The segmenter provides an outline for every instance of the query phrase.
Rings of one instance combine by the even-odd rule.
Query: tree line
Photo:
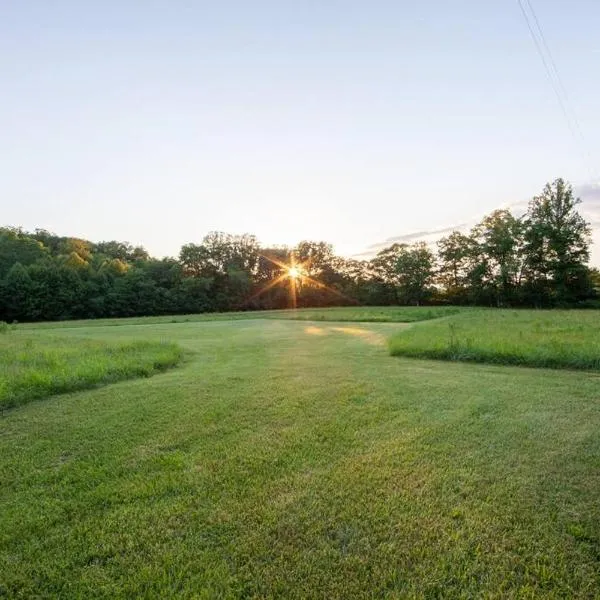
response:
[[[295,296],[298,306],[309,307],[353,304],[376,305],[407,304],[464,304],[492,306],[585,306],[597,303],[600,273],[588,267],[591,228],[577,211],[578,200],[569,184],[558,178],[532,199],[524,216],[516,217],[508,210],[497,210],[488,215],[467,234],[456,231],[438,241],[435,249],[422,242],[411,244],[394,243],[366,261],[336,256],[330,243],[304,241],[293,247],[262,247],[253,235],[234,235],[218,232],[209,233],[199,244],[184,244],[177,258],[153,258],[144,248],[117,241],[95,243],[77,238],[58,236],[41,229],[29,232],[13,227],[0,228],[0,321],[28,321],[195,313],[199,312],[288,308]],[[286,264],[299,264],[301,277],[288,277]]]

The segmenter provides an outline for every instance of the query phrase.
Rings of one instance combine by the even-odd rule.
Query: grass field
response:
[[[174,344],[154,342],[107,343],[97,341],[18,335],[13,331],[0,335],[0,410],[13,407],[26,402],[54,394],[79,390],[134,377],[149,376],[178,363],[183,352]]]
[[[544,311],[524,310],[516,311],[491,309],[464,311],[449,318],[430,322],[393,337],[389,344],[392,355],[435,359],[467,361],[554,368],[600,370],[600,315],[598,311]]]
[[[0,429],[0,598],[595,598],[600,588],[600,379],[593,373],[390,357],[386,340],[400,331],[403,336],[459,317],[450,318],[412,325],[399,323],[345,323],[272,319],[83,326],[17,331],[12,334],[51,344],[57,338],[74,345],[84,339],[113,344],[169,340],[190,354],[180,367],[148,379],[136,379],[94,389],[56,396],[4,412]]]
[[[220,313],[203,313],[199,314],[86,320],[62,321],[39,323],[24,323],[16,326],[20,329],[58,329],[78,327],[88,328],[92,327],[165,324],[178,323],[191,323],[213,321],[224,321],[254,319],[276,319],[359,322],[403,322],[407,323],[433,319],[458,313],[469,309],[454,307],[412,307],[387,306],[383,307],[341,307],[318,309],[294,309],[263,311],[251,311]]]

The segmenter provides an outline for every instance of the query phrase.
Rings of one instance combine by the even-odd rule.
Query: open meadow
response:
[[[23,325],[0,336],[0,350],[5,358],[35,349],[39,358],[54,352],[63,354],[43,363],[46,379],[93,354],[135,356],[158,370],[153,353],[168,351],[171,369],[156,375],[122,381],[72,392],[20,399],[0,415],[0,598],[596,598],[600,591],[600,377],[598,373],[597,311],[560,312],[361,308],[349,309],[161,318]],[[501,364],[517,347],[523,349],[517,364],[579,368],[546,369]],[[0,380],[6,387],[12,376],[0,370]],[[442,352],[453,339],[454,355]]]

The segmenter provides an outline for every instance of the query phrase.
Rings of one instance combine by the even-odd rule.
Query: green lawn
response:
[[[60,321],[40,323],[24,323],[17,326],[20,330],[29,329],[59,329],[79,327],[87,328],[92,327],[165,324],[176,323],[190,323],[212,321],[225,321],[255,319],[278,319],[330,321],[373,322],[403,322],[407,323],[433,319],[451,315],[470,310],[465,308],[453,307],[408,307],[404,306],[366,307],[341,307],[318,309],[295,309],[260,311],[252,311],[217,313],[205,313],[182,315],[84,320]]]
[[[549,311],[522,310],[518,311],[490,309],[465,311],[445,319],[425,323],[393,337],[390,343],[390,350],[393,355],[448,360],[454,360],[554,368],[600,370],[600,311],[593,310]]]
[[[600,588],[600,379],[592,373],[410,359],[390,356],[385,340],[400,330],[405,335],[431,324],[302,322],[296,320],[254,319],[27,330],[13,335],[118,343],[169,340],[190,352],[182,366],[157,376],[54,397],[6,411],[0,424],[0,598],[595,598]]]

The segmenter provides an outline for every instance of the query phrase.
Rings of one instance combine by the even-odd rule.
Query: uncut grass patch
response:
[[[150,376],[157,372],[173,366],[182,358],[182,351],[176,344],[152,341],[108,342],[83,339],[67,339],[18,335],[13,332],[0,336],[0,409],[12,408],[32,400],[60,393],[75,391],[134,377]]]
[[[465,312],[440,321],[421,324],[394,335],[389,342],[391,355],[459,361],[466,361],[549,368],[600,370],[600,311],[555,310],[551,311],[519,310],[520,311],[491,309]]]

